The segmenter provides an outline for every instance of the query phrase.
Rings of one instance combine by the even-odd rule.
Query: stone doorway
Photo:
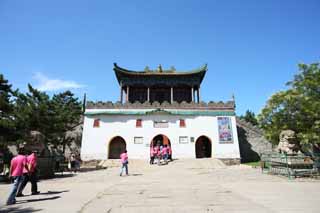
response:
[[[212,150],[212,146],[211,142],[209,138],[205,136],[200,136],[196,141],[195,146],[195,150],[196,158],[211,158],[212,154],[211,156]]]
[[[120,158],[120,154],[126,150],[126,143],[124,139],[122,137],[118,136],[112,139],[109,144],[109,155],[108,159],[118,159]]]

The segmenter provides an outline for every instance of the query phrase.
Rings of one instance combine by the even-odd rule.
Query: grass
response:
[[[242,163],[242,164],[254,167],[260,167],[260,161],[255,161],[257,162],[252,162]]]

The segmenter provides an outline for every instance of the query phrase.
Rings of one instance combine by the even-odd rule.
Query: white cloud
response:
[[[77,83],[73,81],[69,81],[57,79],[50,79],[46,76],[40,72],[36,72],[33,77],[37,82],[35,86],[35,87],[41,91],[54,91],[68,89],[76,89],[85,87],[85,85],[82,85]]]

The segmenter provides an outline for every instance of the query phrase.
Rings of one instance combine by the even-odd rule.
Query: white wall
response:
[[[129,158],[144,159],[149,159],[150,143],[155,136],[159,134],[165,135],[170,139],[173,154],[173,158],[195,158],[195,143],[198,137],[203,135],[208,137],[212,143],[212,158],[240,158],[235,116],[226,116],[231,117],[234,142],[231,144],[219,144],[217,116],[188,116],[166,115],[98,115],[96,116],[86,116],[84,120],[83,135],[82,139],[81,156],[83,160],[102,159],[108,159],[108,146],[111,139],[117,136],[121,136],[126,142]],[[169,128],[153,128],[153,121],[160,121],[165,120],[169,122]],[[179,144],[179,136],[188,136],[188,144]],[[139,136],[143,137],[143,144],[134,144],[134,137]],[[101,119],[99,128],[93,128],[93,121],[97,118]],[[185,119],[186,127],[179,127],[179,119]],[[142,119],[142,127],[138,128],[136,126],[136,119]],[[194,142],[190,142],[190,137],[194,137]]]

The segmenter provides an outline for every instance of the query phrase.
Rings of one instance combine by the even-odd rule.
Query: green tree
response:
[[[245,120],[247,122],[251,123],[253,125],[258,125],[258,121],[255,115],[255,113],[249,110],[247,110],[245,114],[245,115],[240,116],[240,119]]]
[[[18,140],[26,141],[26,140],[29,135],[31,130],[35,130],[40,132],[46,136],[46,137],[50,134],[51,130],[53,114],[50,103],[50,97],[44,92],[42,92],[34,88],[28,83],[28,89],[29,91],[25,94],[18,92],[17,97],[15,101],[14,107],[16,127],[16,131],[18,135]]]
[[[320,144],[320,72],[319,63],[316,63],[308,65],[304,64],[299,64],[299,68],[300,72],[296,75],[293,80],[287,83],[290,89],[278,92],[271,97],[258,117],[260,125],[264,130],[267,138],[275,144],[278,143],[278,137],[281,130],[290,129],[296,132],[299,140],[302,144]]]
[[[63,146],[63,151],[65,150],[65,146],[70,144],[74,138],[72,136],[70,133],[72,131],[80,124],[80,120],[82,112],[82,105],[78,98],[75,98],[73,93],[69,91],[65,91],[65,92],[54,95],[51,102],[52,110],[54,115],[53,119],[52,134],[52,143],[58,144]]]
[[[42,92],[34,88],[30,85],[28,85],[29,92],[25,94],[18,93],[15,103],[15,113],[17,134],[19,135],[18,139],[26,142],[31,130],[35,130],[41,132],[45,137],[46,144],[63,145],[63,148],[71,143],[73,139],[69,133],[71,131],[80,124],[80,118],[82,113],[81,108],[81,102],[78,101],[70,91],[63,92],[55,95],[51,98],[44,92]]]
[[[14,116],[13,111],[14,113],[13,104],[13,100],[14,92],[12,89],[12,85],[8,83],[8,79],[7,81],[1,73],[0,75],[0,144],[4,144],[10,140],[14,134],[14,128],[15,130],[14,121]]]
[[[63,148],[71,143],[73,139],[71,132],[81,123],[82,106],[81,102],[69,91],[63,92],[55,95],[51,98],[45,93],[34,88],[28,83],[28,92],[25,94],[18,91],[12,91],[12,87],[4,77],[0,73],[0,144],[3,144],[9,140],[18,142],[27,141],[31,131],[34,130],[41,132],[45,137],[47,145],[49,143],[59,145],[63,145]]]

